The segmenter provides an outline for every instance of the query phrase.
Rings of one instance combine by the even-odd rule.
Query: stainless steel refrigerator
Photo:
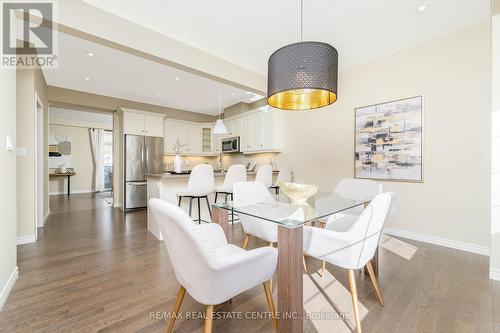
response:
[[[125,160],[124,164],[125,170],[125,187],[124,185],[125,210],[127,210],[147,207],[147,175],[159,174],[163,174],[163,138],[133,135],[125,135]]]

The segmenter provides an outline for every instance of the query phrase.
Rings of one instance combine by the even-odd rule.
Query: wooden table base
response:
[[[278,228],[278,313],[279,317],[278,327],[280,333],[303,333],[303,272],[302,268],[303,252],[303,227],[300,227],[292,229],[280,226]]]

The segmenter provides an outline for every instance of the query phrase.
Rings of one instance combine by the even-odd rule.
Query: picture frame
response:
[[[424,139],[423,125],[424,101],[423,94],[356,108],[355,113],[354,172],[356,179],[370,179],[378,181],[390,181],[420,183],[424,182],[423,145]]]

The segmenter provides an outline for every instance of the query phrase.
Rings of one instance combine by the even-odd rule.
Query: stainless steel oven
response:
[[[234,152],[240,152],[240,138],[238,135],[237,137],[233,137],[224,139],[222,141],[222,151],[227,153]]]

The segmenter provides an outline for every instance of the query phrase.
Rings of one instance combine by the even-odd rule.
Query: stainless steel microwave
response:
[[[233,137],[224,139],[222,141],[222,151],[225,152],[229,153],[236,152],[240,152],[240,138],[238,135],[237,137]]]

